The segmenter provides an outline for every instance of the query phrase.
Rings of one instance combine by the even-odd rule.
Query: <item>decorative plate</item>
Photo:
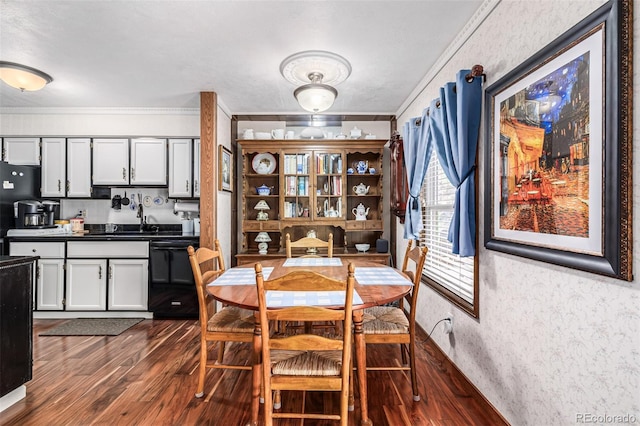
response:
[[[276,167],[276,159],[272,154],[268,153],[260,153],[255,156],[252,162],[252,167],[255,172],[259,174],[269,174],[273,173]]]
[[[164,198],[158,196],[153,199],[153,203],[156,205],[160,206],[160,205],[164,204]]]
[[[151,207],[153,204],[152,197],[148,195],[143,197],[143,203],[144,207]]]

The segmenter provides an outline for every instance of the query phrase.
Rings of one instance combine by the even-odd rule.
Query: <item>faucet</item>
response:
[[[140,220],[140,224],[139,231],[142,232],[143,232],[144,228],[144,226],[146,223],[146,219],[144,215],[143,205],[140,202],[138,205],[137,218],[141,219]]]

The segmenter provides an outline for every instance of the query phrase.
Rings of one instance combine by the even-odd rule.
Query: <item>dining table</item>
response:
[[[298,270],[309,270],[332,278],[346,281],[349,262],[355,265],[355,281],[353,307],[353,330],[361,420],[361,425],[368,426],[373,424],[368,416],[366,366],[366,346],[363,331],[363,317],[365,308],[384,305],[402,298],[411,290],[413,284],[401,271],[379,263],[356,259],[348,260],[337,258],[322,258],[301,257],[273,259],[261,261],[264,280],[274,279]],[[207,291],[218,301],[224,304],[255,311],[259,310],[255,274],[255,263],[232,267],[207,284]],[[261,344],[259,319],[256,315],[253,345],[252,393],[251,410],[251,425],[258,425],[261,379]],[[278,299],[278,306],[284,307],[302,303],[310,305],[336,304],[336,301],[318,302],[325,299],[312,292],[302,292],[308,294],[296,295],[296,301]]]

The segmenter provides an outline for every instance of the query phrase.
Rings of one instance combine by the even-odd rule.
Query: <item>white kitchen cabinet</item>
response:
[[[63,302],[64,298],[64,272],[65,242],[10,242],[10,256],[39,256],[36,266],[36,276],[34,282],[34,294],[35,302],[34,306],[36,310],[63,310],[64,306]]]
[[[168,189],[169,197],[192,197],[192,192],[192,139],[169,139],[169,187]]]
[[[130,185],[167,185],[167,139],[147,138],[131,139],[131,158]]]
[[[41,147],[42,151],[41,184],[41,193],[42,197],[65,197],[66,193],[66,172],[65,168],[66,160],[66,138],[43,138]]]
[[[37,263],[36,282],[36,310],[64,310],[64,305],[63,300],[65,263],[64,259],[44,259],[40,258]]]
[[[148,259],[109,259],[108,264],[109,275],[108,276],[108,310],[132,310],[136,311],[147,310],[148,304]]]
[[[67,259],[66,278],[66,310],[73,311],[102,311],[106,310],[107,279],[107,259]]]
[[[67,246],[67,310],[114,310],[147,311],[148,307],[148,271],[149,241],[68,241]]]
[[[87,198],[91,197],[91,140],[88,138],[69,138],[67,141],[67,186],[66,184],[67,197]]]
[[[94,139],[92,146],[92,156],[93,172],[92,183],[95,185],[129,185],[129,139],[115,139]]]
[[[3,160],[11,164],[18,165],[40,165],[40,138],[3,138]]]
[[[194,139],[193,160],[193,197],[200,197],[200,172],[201,168],[200,166],[201,144],[200,139]]]

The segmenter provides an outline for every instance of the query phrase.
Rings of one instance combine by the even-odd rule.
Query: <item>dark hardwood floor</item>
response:
[[[39,336],[39,333],[65,320],[34,320],[34,357],[33,380],[27,384],[27,397],[0,414],[0,425],[55,425],[246,425],[250,416],[250,371],[226,370],[208,370],[205,398],[194,398],[197,381],[199,328],[196,320],[145,320],[117,336],[71,336],[67,337]],[[420,383],[422,400],[413,403],[409,376],[403,372],[368,371],[369,415],[375,425],[502,425],[507,424],[460,374],[451,368],[421,332],[417,363],[418,379]],[[394,346],[376,345],[368,347],[368,363],[375,366],[392,359],[399,363],[399,350]],[[304,396],[306,411],[337,409],[338,399],[323,393],[312,393]],[[227,355],[237,360],[249,360],[250,347],[246,344],[229,345]],[[302,395],[284,393],[283,408],[291,404],[303,404]],[[359,425],[359,409],[356,396],[356,409],[350,415],[350,424]],[[299,421],[278,421],[276,426],[300,425]],[[305,425],[325,425],[333,423],[306,421]]]

